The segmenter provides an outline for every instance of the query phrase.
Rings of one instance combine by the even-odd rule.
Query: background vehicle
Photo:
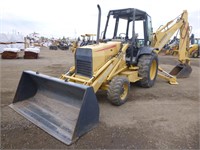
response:
[[[81,43],[80,42],[80,46],[84,46],[94,44],[97,42],[94,40],[94,36],[95,38],[96,34],[84,34],[86,35],[81,35],[83,39]]]
[[[53,41],[51,45],[49,47],[50,50],[57,50],[58,48],[59,43],[56,39],[55,41]]]
[[[190,37],[190,46],[188,51],[189,53],[189,57],[192,58],[198,58],[200,51],[199,53],[200,49],[200,38],[195,38],[193,33]],[[179,39],[175,37],[174,38],[174,39],[169,42],[169,43],[165,45],[163,49],[164,49],[166,55],[174,55],[174,56],[178,55],[179,49]]]
[[[189,53],[190,57],[194,58],[198,58],[200,54],[200,38],[195,38],[193,34],[191,37],[191,44],[189,49]]]
[[[165,52],[166,55],[175,55],[173,56],[178,55],[179,45],[179,39],[175,37],[167,44],[166,44],[164,48],[163,48]]]

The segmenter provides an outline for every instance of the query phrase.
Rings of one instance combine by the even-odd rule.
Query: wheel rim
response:
[[[156,76],[157,64],[156,60],[153,60],[150,68],[150,78],[152,81],[155,77]]]
[[[125,100],[127,96],[128,92],[128,84],[126,83],[124,83],[122,87],[122,91],[120,96],[121,100]]]

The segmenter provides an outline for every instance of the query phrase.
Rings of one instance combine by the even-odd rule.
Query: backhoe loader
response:
[[[56,138],[68,145],[71,144],[84,134],[96,126],[99,121],[99,107],[95,93],[99,90],[106,90],[108,99],[113,105],[119,106],[125,103],[127,100],[130,88],[130,83],[136,83],[145,88],[153,87],[157,76],[158,68],[158,60],[157,49],[150,46],[152,39],[152,29],[151,18],[146,12],[133,8],[114,10],[109,11],[102,39],[99,38],[100,33],[101,13],[101,9],[99,5],[97,5],[99,11],[98,20],[96,44],[77,47],[74,53],[75,57],[75,65],[70,68],[70,70],[63,74],[58,78],[51,77],[37,72],[29,71],[24,71],[20,80],[14,100],[10,107]],[[138,39],[136,35],[135,24],[139,21],[143,27],[143,39]]]
[[[175,37],[174,37],[171,41],[164,46],[163,49],[164,50],[166,55],[174,55],[174,56],[178,54],[179,43],[179,39]]]
[[[82,39],[83,40],[79,40],[81,39],[73,41],[72,45],[71,45],[70,49],[74,54],[75,52],[75,51],[78,47],[83,46],[96,44],[96,40],[95,42],[94,37],[97,35],[95,34],[84,34],[86,35],[81,35]]]
[[[95,44],[95,40],[92,38],[97,35],[95,34],[84,34],[86,35],[81,35],[83,38],[82,43],[81,41],[80,46],[90,45]]]
[[[191,42],[190,48],[189,49],[189,53],[190,57],[194,58],[198,58],[200,54],[200,38],[193,38],[195,39],[191,40],[195,42]]]

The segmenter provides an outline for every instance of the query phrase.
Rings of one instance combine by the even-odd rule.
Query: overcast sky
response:
[[[97,27],[97,17],[98,15],[97,4],[100,4],[102,12],[101,32],[103,31],[108,11],[113,9],[132,8],[137,8],[146,11],[152,18],[153,27],[154,31],[161,25],[165,24],[179,15],[184,11],[182,10],[188,10],[189,16],[189,20],[190,24],[193,28],[192,32],[194,33],[196,37],[200,37],[200,13],[199,0],[69,0],[26,0],[0,0],[0,32],[7,33],[18,32],[26,35],[33,32],[38,32],[41,36],[54,37],[63,37],[61,36],[70,37],[76,37],[82,34],[89,33],[96,33]]]

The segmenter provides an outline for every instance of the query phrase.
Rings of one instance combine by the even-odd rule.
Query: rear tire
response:
[[[127,101],[128,95],[130,88],[130,83],[127,77],[123,76],[117,76],[113,78],[110,83],[108,88],[107,95],[109,102],[114,105],[119,106],[123,104]]]
[[[149,55],[142,55],[139,59],[138,65],[139,69],[138,71],[139,77],[143,77],[142,78],[139,82],[139,85],[142,87],[148,88],[153,86],[157,76],[158,68],[158,59],[157,54],[153,53]]]

